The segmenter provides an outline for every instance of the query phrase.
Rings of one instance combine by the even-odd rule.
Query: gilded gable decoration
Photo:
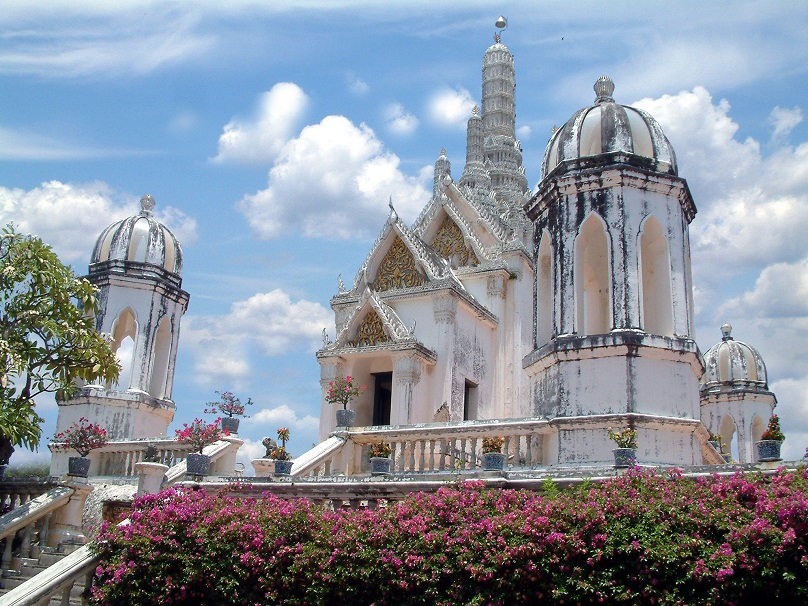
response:
[[[466,244],[462,232],[455,222],[447,215],[437,231],[432,242],[432,247],[445,259],[449,260],[453,266],[459,267],[470,266],[475,266],[479,263],[473,251]],[[456,263],[451,261],[456,259]]]
[[[380,317],[372,307],[360,325],[357,331],[356,338],[348,343],[352,347],[370,346],[374,346],[381,343],[391,342],[390,337],[385,333],[382,321]]]
[[[378,270],[376,279],[371,286],[374,291],[380,292],[396,288],[405,288],[418,286],[425,283],[424,277],[417,271],[414,256],[405,245],[400,236],[396,236],[392,244],[382,260]]]

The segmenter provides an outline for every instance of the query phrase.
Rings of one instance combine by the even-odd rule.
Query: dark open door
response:
[[[392,377],[392,372],[373,373],[375,381],[373,419],[373,425],[389,425],[391,416]]]

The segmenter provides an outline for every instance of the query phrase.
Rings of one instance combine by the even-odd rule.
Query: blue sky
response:
[[[540,160],[552,128],[595,99],[591,84],[603,74],[616,81],[616,101],[650,110],[671,140],[699,211],[691,229],[698,341],[703,352],[720,339],[719,325],[731,321],[735,338],[754,344],[764,356],[786,434],[785,455],[797,459],[808,444],[808,135],[804,114],[808,84],[808,5],[802,2],[532,2],[370,2],[359,0],[308,2],[157,2],[54,1],[47,3],[5,0],[0,20],[0,220],[39,235],[83,275],[96,237],[107,224],[137,211],[141,194],[154,194],[157,214],[181,240],[185,257],[182,285],[192,296],[183,326],[174,391],[177,411],[173,428],[199,414],[218,388],[254,398],[252,417],[242,422],[246,459],[262,453],[259,440],[284,425],[292,429],[291,452],[299,455],[317,439],[319,368],[314,357],[324,325],[334,330],[328,302],[337,289],[337,275],[351,282],[387,214],[390,195],[400,216],[411,221],[427,201],[433,163],[444,147],[458,177],[465,159],[465,122],[480,97],[482,55],[491,43],[497,15],[506,14],[510,25],[501,38],[515,55],[517,124],[530,188],[538,184]],[[54,432],[56,408],[52,399],[38,402],[48,436]]]

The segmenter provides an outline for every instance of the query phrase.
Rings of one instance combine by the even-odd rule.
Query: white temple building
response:
[[[535,193],[528,192],[519,141],[515,137],[515,73],[513,56],[497,37],[482,59],[482,113],[476,107],[468,122],[466,162],[460,179],[454,180],[444,151],[435,163],[433,195],[414,224],[406,227],[393,210],[349,289],[342,285],[332,300],[337,338],[318,352],[323,392],[319,437],[325,441],[335,429],[335,407],[324,399],[331,379],[348,374],[370,389],[353,403],[357,426],[398,426],[528,420],[543,426],[529,441],[533,465],[604,465],[613,459],[606,429],[631,426],[638,431],[638,460],[648,464],[696,465],[717,461],[707,433],[723,434],[725,444],[737,442],[736,459],[753,462],[752,440],[761,433],[776,401],[766,384],[765,369],[756,351],[740,343],[722,341],[723,347],[744,348],[746,354],[722,353],[721,344],[708,351],[708,374],[693,335],[693,294],[688,227],[697,214],[686,180],[679,176],[674,150],[656,120],[644,111],[615,103],[613,81],[603,76],[596,81],[594,104],[578,111],[550,138]]]
[[[719,434],[738,462],[755,462],[753,442],[759,438],[777,401],[767,386],[765,365],[755,348],[733,340],[726,326],[723,340],[702,357],[693,335],[693,291],[688,230],[697,210],[671,145],[652,115],[614,101],[615,86],[607,76],[596,79],[594,104],[575,112],[548,142],[535,191],[530,191],[515,130],[515,72],[513,55],[497,36],[482,58],[482,109],[475,108],[468,121],[465,166],[456,180],[444,151],[435,162],[433,194],[412,226],[399,219],[391,199],[389,216],[350,286],[340,286],[332,300],[336,337],[317,352],[322,388],[320,444],[297,459],[292,475],[365,473],[367,444],[380,438],[393,444],[397,470],[412,472],[478,467],[482,436],[503,435],[510,469],[611,465],[613,445],[606,429],[636,428],[638,435],[638,459],[642,464],[687,466],[723,462],[707,438]],[[144,440],[162,441],[165,454],[174,449],[165,433],[176,412],[171,396],[181,319],[190,297],[182,288],[182,250],[175,236],[152,216],[154,198],[144,195],[140,213],[109,226],[97,239],[87,276],[100,290],[96,328],[109,335],[125,369],[118,385],[86,385],[71,399],[59,402],[58,432],[84,416],[107,428],[116,443],[95,454],[93,474],[124,468],[129,475],[143,456]],[[336,406],[325,401],[330,380],[348,374],[369,388],[350,405],[357,415],[353,428],[336,427]],[[240,441],[234,439],[224,450],[218,471],[231,467]],[[67,453],[55,453],[51,470],[57,475],[65,472]],[[182,459],[174,450],[169,463]]]

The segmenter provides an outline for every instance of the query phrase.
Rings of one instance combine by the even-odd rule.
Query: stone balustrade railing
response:
[[[90,475],[111,476],[125,476],[130,477],[136,475],[135,465],[144,460],[148,447],[153,446],[156,450],[156,462],[172,467],[184,461],[188,454],[194,450],[191,446],[179,443],[173,438],[151,438],[147,439],[121,440],[110,442],[102,448],[92,452],[91,457],[94,463],[90,471]]]
[[[352,428],[332,434],[332,438],[339,438],[344,441],[325,452],[319,458],[293,468],[291,474],[301,476],[353,475],[363,473],[367,470],[368,453],[371,443],[382,441],[389,443],[392,449],[393,473],[443,472],[481,469],[482,440],[486,437],[500,437],[504,439],[503,451],[506,455],[506,464],[509,468],[530,469],[544,465],[545,436],[552,435],[550,422],[544,419],[519,419],[436,423],[419,425]]]

